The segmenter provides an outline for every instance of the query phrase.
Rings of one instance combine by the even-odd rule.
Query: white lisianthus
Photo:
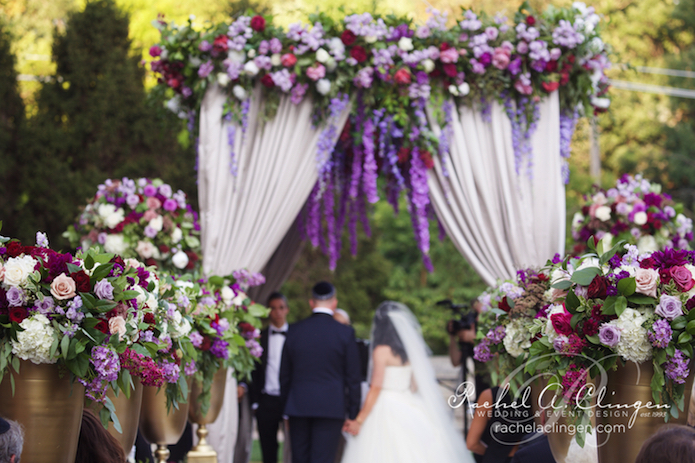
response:
[[[611,208],[607,206],[601,206],[596,209],[595,214],[596,218],[604,222],[610,220],[611,216]]]
[[[103,222],[108,228],[112,228],[116,227],[119,223],[123,221],[125,217],[124,210],[121,208],[116,208],[116,206],[112,204],[101,204],[98,208],[98,213],[100,217]]]
[[[144,259],[148,259],[154,256],[157,249],[150,241],[139,240],[135,251]]]
[[[237,295],[232,299],[232,305],[239,306],[241,306],[246,298],[247,298],[247,296],[244,292],[240,291],[239,291]]]
[[[470,86],[468,83],[464,82],[458,86],[458,89],[459,93],[461,96],[465,96],[469,94],[470,90]]]
[[[434,61],[428,58],[428,59],[423,60],[421,63],[423,67],[423,70],[428,74],[434,70],[435,66],[435,65]]]
[[[251,59],[253,59],[256,55],[256,50],[254,49],[252,49],[247,52],[247,57]]]
[[[165,105],[167,109],[176,114],[180,113],[181,106],[181,102],[180,95],[175,95],[174,97],[167,101]]]
[[[519,319],[514,320],[505,327],[506,334],[503,340],[505,348],[509,354],[516,358],[524,353],[526,349],[530,348],[531,344],[530,340],[531,334],[524,322]]]
[[[281,64],[281,54],[277,53],[271,55],[271,65],[274,66],[280,66]]]
[[[455,96],[459,96],[459,92],[457,86],[453,85],[449,85],[448,89],[451,94]]]
[[[175,334],[176,336],[181,338],[186,336],[191,332],[192,328],[190,323],[187,318],[182,318],[182,319],[179,324],[175,327]]]
[[[228,306],[231,305],[232,301],[234,297],[234,293],[232,289],[227,286],[223,286],[220,291],[220,295],[224,304]]]
[[[157,308],[158,306],[158,302],[154,294],[149,292],[147,294],[146,304],[149,308],[153,310]]]
[[[230,82],[231,81],[229,77],[226,73],[218,73],[217,76],[217,80],[218,84],[222,87],[226,87]]]
[[[163,217],[159,215],[150,221],[148,225],[153,229],[158,232],[162,230],[163,226]]]
[[[235,50],[229,50],[228,53],[228,58],[232,63],[236,63],[239,64],[244,63],[246,59],[246,55],[243,52]]]
[[[328,72],[333,72],[337,68],[337,64],[336,60],[332,57],[330,57],[328,61],[326,63],[326,68]]]
[[[233,88],[233,93],[236,98],[241,101],[243,101],[247,99],[247,93],[245,89],[241,86],[236,84]]]
[[[399,49],[407,52],[413,50],[414,46],[413,47],[412,39],[406,37],[402,37],[399,41],[398,43],[398,47]]]
[[[641,254],[648,253],[656,252],[659,248],[655,238],[651,235],[646,235],[639,238],[637,242],[637,248]]]
[[[652,354],[652,348],[648,338],[648,331],[641,325],[645,322],[646,317],[636,310],[631,308],[626,308],[618,319],[609,322],[621,330],[620,340],[615,348],[617,353],[622,356],[625,360],[641,363],[651,358]]]
[[[183,237],[183,233],[181,229],[179,227],[175,227],[172,232],[171,235],[172,243],[175,244],[179,243]]]
[[[585,218],[583,214],[580,213],[582,212],[576,212],[573,217],[572,222],[572,226],[577,227],[583,222]]]
[[[185,268],[188,264],[189,263],[189,259],[187,255],[182,251],[178,251],[172,258],[172,262],[176,268],[181,269]]]
[[[331,82],[327,79],[319,79],[316,84],[316,88],[319,93],[323,95],[325,95],[329,93],[331,89]]]
[[[377,40],[377,36],[372,35],[370,36],[366,36],[365,39],[366,43],[367,43],[371,44],[376,42]]]
[[[601,241],[603,244],[603,249],[606,251],[611,249],[614,236],[610,233],[606,233],[601,239]]]
[[[254,61],[249,61],[245,63],[244,67],[244,71],[247,75],[252,76],[253,76],[257,75],[259,71],[258,67]]]
[[[162,60],[166,60],[168,57],[168,50],[164,49],[163,49],[160,55],[160,57]]]
[[[319,62],[324,64],[327,63],[330,58],[330,54],[324,49],[323,48],[319,48],[316,52],[316,60]]]
[[[193,56],[189,58],[189,63],[192,67],[197,68],[199,68],[202,63],[202,61],[200,58]]]
[[[35,364],[52,364],[56,362],[57,358],[51,357],[50,352],[54,339],[54,331],[48,318],[41,314],[36,314],[24,320],[18,325],[24,330],[16,332],[17,340],[11,340],[12,349],[12,353],[23,360],[28,360]]]
[[[643,225],[647,223],[648,216],[646,212],[640,211],[642,212],[636,212],[634,216],[634,223],[639,226]]]
[[[109,234],[106,238],[104,245],[104,250],[109,253],[120,254],[118,255],[125,253],[129,247],[125,240],[124,236],[121,234]]]
[[[26,284],[29,276],[33,273],[37,262],[32,256],[23,256],[17,257],[9,258],[4,267],[4,276],[3,280],[5,285],[18,287]]]

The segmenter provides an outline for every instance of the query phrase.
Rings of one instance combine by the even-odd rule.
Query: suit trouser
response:
[[[305,417],[289,417],[290,431],[290,436],[292,448],[292,459],[293,463],[332,463],[334,462],[344,419],[321,418]]]
[[[277,434],[279,427],[283,421],[282,413],[281,400],[279,396],[274,396],[262,394],[260,398],[258,407],[256,411],[256,418],[261,448],[263,459],[263,463],[277,463],[278,443],[277,438]]]

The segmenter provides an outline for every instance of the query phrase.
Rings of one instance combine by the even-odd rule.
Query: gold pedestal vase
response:
[[[110,387],[107,394],[113,403],[115,408],[115,412],[121,426],[122,432],[118,432],[112,423],[109,424],[108,431],[119,443],[127,456],[130,452],[136,439],[139,422],[143,391],[143,387],[139,378],[135,377],[133,379],[134,389],[130,391],[130,398],[121,390],[117,397]],[[101,404],[93,402],[89,407],[98,415],[102,407]]]
[[[217,418],[221,410],[223,403],[226,384],[227,368],[220,368],[213,377],[213,381],[211,389],[210,405],[206,414],[201,413],[201,405],[198,399],[202,389],[202,384],[198,382],[194,381],[191,388],[189,402],[189,420],[198,425],[197,434],[199,440],[196,446],[192,448],[187,455],[189,463],[217,463],[217,452],[208,444],[206,439],[208,434],[207,425],[214,422]]]
[[[600,398],[597,410],[597,422],[603,427],[597,437],[599,463],[611,463],[616,462],[633,463],[644,442],[666,424],[664,416],[670,413],[668,409],[646,408],[639,409],[635,406],[638,402],[644,405],[649,402],[653,403],[651,384],[653,373],[653,365],[651,361],[640,364],[626,362],[625,367],[619,364],[616,371],[608,371],[607,384],[604,397]],[[685,410],[679,412],[678,419],[670,418],[668,423],[685,425],[687,420],[687,405],[690,401],[693,381],[692,373],[686,380],[684,398]],[[623,406],[619,410],[616,406]]]
[[[54,364],[44,364],[36,365],[29,361],[20,361],[19,374],[10,369],[4,376],[0,385],[0,416],[17,421],[23,426],[25,435],[21,461],[31,463],[74,463],[80,432],[84,399],[84,387],[76,381],[71,383],[69,372],[65,369],[61,377],[59,367]],[[14,377],[15,387],[13,396],[10,375]]]
[[[156,463],[167,463],[170,452],[166,446],[176,444],[183,434],[187,420],[189,404],[185,403],[179,403],[179,409],[172,407],[167,411],[165,390],[149,386],[143,386],[142,401],[139,423],[141,433],[148,442],[156,444],[158,447],[154,455]]]

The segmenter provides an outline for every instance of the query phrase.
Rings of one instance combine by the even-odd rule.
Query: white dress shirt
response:
[[[282,352],[286,338],[286,335],[273,334],[273,331],[281,331],[286,333],[288,329],[288,325],[286,322],[281,328],[277,328],[272,325],[269,326],[268,339],[268,352],[266,370],[264,393],[269,395],[276,396],[280,396],[280,368]]]

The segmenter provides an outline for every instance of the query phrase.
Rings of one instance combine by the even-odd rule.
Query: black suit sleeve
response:
[[[280,374],[280,392],[282,412],[284,412],[289,392],[290,385],[292,380],[292,363],[288,348],[292,342],[291,331],[289,331],[283,349],[281,357]]]
[[[361,395],[361,385],[360,362],[354,329],[350,326],[349,338],[347,343],[347,347],[344,377],[346,382],[345,389],[348,393],[347,402],[347,411],[349,419],[355,419],[359,411]]]

